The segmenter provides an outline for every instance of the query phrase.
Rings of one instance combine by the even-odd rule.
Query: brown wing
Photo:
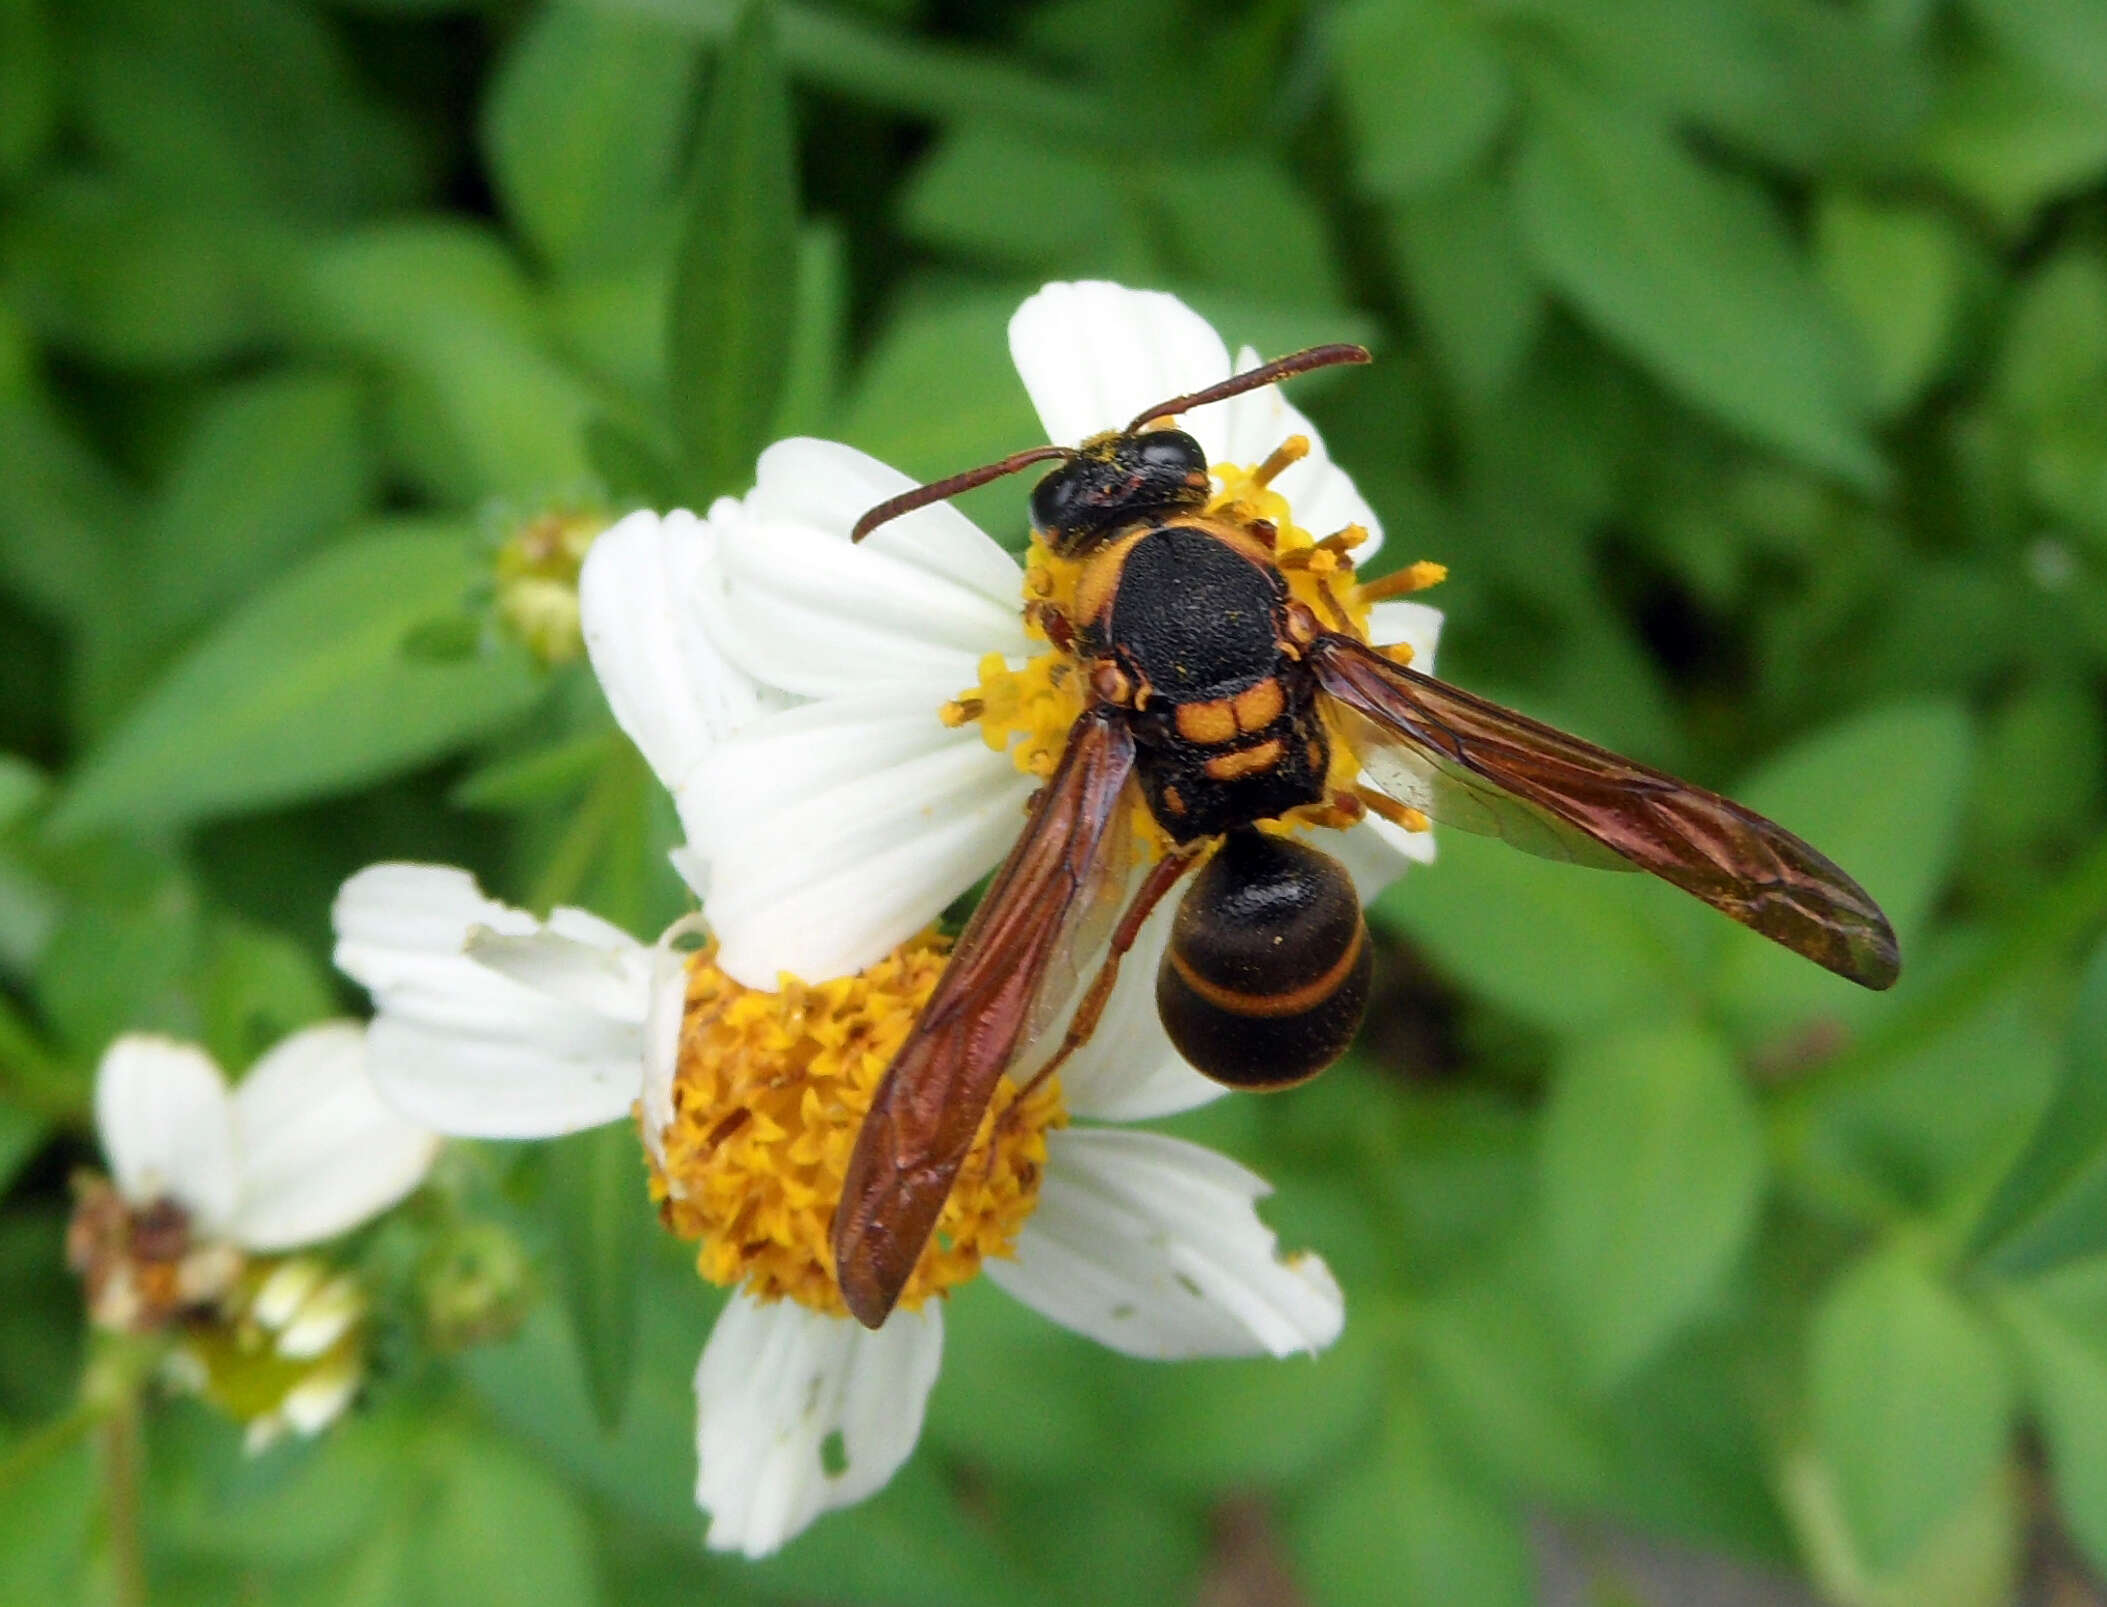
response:
[[[1878,906],[1850,876],[1815,849],[1775,824],[1725,799],[1401,666],[1359,641],[1333,633],[1313,644],[1311,658],[1323,690],[1374,728],[1376,748],[1362,753],[1364,765],[1385,788],[1432,817],[1499,835],[1552,857],[1589,860],[1603,852],[1682,888],[1738,922],[1850,980],[1875,989],[1890,987],[1899,973],[1899,953],[1892,929]]]
[[[1048,994],[1073,989],[1077,941],[1097,925],[1109,881],[1120,878],[1116,839],[1126,831],[1124,798],[1135,758],[1126,723],[1107,712],[1080,718],[1027,826],[969,921],[923,1013],[880,1082],[852,1153],[831,1231],[838,1282],[851,1313],[873,1329],[884,1322],[922,1254],[998,1084],[1048,1013]]]

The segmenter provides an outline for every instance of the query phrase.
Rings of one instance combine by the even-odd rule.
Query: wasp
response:
[[[1040,611],[1049,639],[1077,660],[1086,701],[1018,839],[958,939],[942,978],[878,1086],[853,1151],[831,1232],[838,1282],[851,1313],[871,1327],[882,1325],[921,1255],[1002,1078],[1071,997],[1077,1000],[1062,1041],[1025,1087],[1045,1079],[1090,1035],[1146,916],[1190,872],[1155,985],[1159,1014],[1174,1047],[1202,1073],[1242,1089],[1291,1087],[1332,1064],[1359,1028],[1370,985],[1370,944],[1358,897],[1342,864],[1296,837],[1260,826],[1330,808],[1335,822],[1369,808],[1422,830],[1431,820],[1495,836],[1546,858],[1653,873],[1768,938],[1867,988],[1886,989],[1899,975],[1899,948],[1882,910],[1846,872],[1798,837],[1722,796],[1658,772],[1418,672],[1292,596],[1268,524],[1231,506],[1207,513],[1212,482],[1201,446],[1172,423],[1177,414],[1316,368],[1370,360],[1361,347],[1331,344],[1296,353],[1148,409],[1128,426],[1069,447],[1043,446],[901,494],[862,516],[854,540],[892,518],[1040,462],[1058,460],[1030,494],[1031,523],[1052,554],[1077,563],[1073,607]],[[1127,898],[1134,792],[1171,844]],[[1334,741],[1347,740],[1376,791],[1328,798],[1326,782]],[[1114,913],[1105,960],[1081,994],[1077,960],[1107,938],[1107,908]]]

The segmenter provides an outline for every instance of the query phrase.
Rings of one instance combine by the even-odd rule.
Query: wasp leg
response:
[[[1423,811],[1397,802],[1386,795],[1371,789],[1355,787],[1352,793],[1361,803],[1384,819],[1410,832],[1422,832],[1430,829],[1432,822]]]

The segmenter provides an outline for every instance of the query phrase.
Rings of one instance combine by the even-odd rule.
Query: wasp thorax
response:
[[[1061,557],[1075,556],[1101,537],[1144,518],[1203,507],[1211,488],[1205,454],[1190,434],[1167,428],[1131,433],[1109,433],[1085,441],[1076,456],[1043,478],[1033,490],[1030,507],[1034,528],[1044,533],[1052,550]]]
[[[1317,1074],[1343,1053],[1361,1022],[1369,989],[1371,957],[1357,892],[1338,861],[1294,839],[1246,828],[1230,832],[1181,901],[1156,987],[1159,1014],[1176,1049],[1202,1073],[1236,1087],[1265,1089],[1290,1086]]]

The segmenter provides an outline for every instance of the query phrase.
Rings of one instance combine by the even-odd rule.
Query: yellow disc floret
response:
[[[785,975],[776,993],[745,988],[717,968],[710,950],[691,957],[673,1092],[674,1118],[661,1136],[662,1162],[654,1161],[653,1192],[670,1229],[699,1242],[698,1267],[704,1277],[766,1299],[789,1298],[817,1311],[846,1315],[831,1265],[830,1225],[857,1133],[883,1074],[925,1005],[945,964],[949,941],[933,934],[912,941],[855,976],[808,984]],[[985,1257],[1007,1255],[1034,1205],[1045,1160],[1045,1132],[1065,1121],[1057,1080],[1050,1079],[1018,1105],[1015,1086],[1005,1078],[900,1303],[909,1308],[976,1275]]]

